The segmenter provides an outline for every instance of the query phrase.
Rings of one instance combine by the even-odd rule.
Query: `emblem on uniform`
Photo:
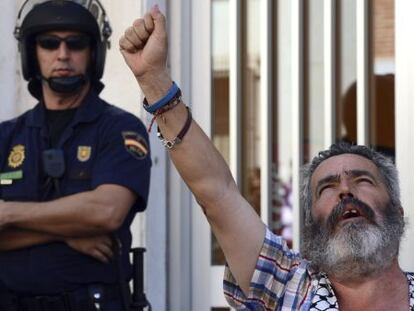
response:
[[[139,159],[144,159],[148,154],[148,146],[145,140],[142,136],[135,132],[129,131],[125,131],[127,132],[122,132],[122,135],[124,139],[124,143],[126,150],[136,158]]]
[[[89,146],[78,146],[77,159],[81,162],[85,162],[89,160],[91,156],[91,154],[92,148]]]
[[[8,166],[12,168],[17,168],[22,165],[25,159],[25,147],[22,145],[20,144],[13,147],[8,158]]]

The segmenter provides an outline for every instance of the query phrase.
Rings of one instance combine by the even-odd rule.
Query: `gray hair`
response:
[[[391,159],[386,157],[380,153],[366,146],[358,145],[354,145],[344,142],[340,142],[332,145],[329,149],[319,152],[319,154],[313,158],[313,160],[302,168],[302,176],[301,199],[304,208],[305,218],[305,223],[309,223],[311,215],[312,200],[311,181],[312,176],[318,166],[324,161],[331,157],[343,154],[355,154],[366,158],[375,164],[379,171],[382,177],[388,193],[390,197],[391,205],[398,208],[401,207],[399,182],[398,173],[396,167]]]

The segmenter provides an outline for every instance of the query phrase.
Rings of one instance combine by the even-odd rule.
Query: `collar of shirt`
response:
[[[104,107],[103,101],[101,100],[95,92],[91,91],[86,95],[81,104],[71,124],[72,127],[80,123],[88,123],[94,121],[101,113]],[[36,127],[41,128],[46,125],[46,109],[43,103],[39,102],[28,114],[26,121],[26,125],[30,127]]]

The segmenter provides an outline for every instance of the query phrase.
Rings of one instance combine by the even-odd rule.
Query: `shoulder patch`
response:
[[[122,134],[124,141],[124,145],[127,151],[136,158],[141,160],[147,157],[149,149],[147,144],[144,138],[139,134],[135,132],[129,131],[123,131]]]

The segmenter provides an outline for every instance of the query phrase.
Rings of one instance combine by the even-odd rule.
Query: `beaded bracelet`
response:
[[[163,107],[159,109],[154,113],[152,118],[148,127],[148,132],[151,132],[152,126],[157,117],[162,116],[162,114],[172,109],[178,105],[181,101],[181,93],[180,96],[178,98],[174,98],[174,100],[170,102],[166,105]]]
[[[179,97],[181,97],[181,90],[180,90],[175,82],[172,82],[172,85],[165,96],[160,99],[156,102],[150,105],[149,106],[148,102],[145,97],[143,101],[143,106],[146,111],[152,114],[157,113],[155,112],[168,104],[175,99]]]
[[[159,129],[159,127],[157,127],[157,135],[158,137],[166,148],[171,149],[176,145],[180,144],[187,133],[189,129],[192,122],[192,116],[190,108],[186,105],[187,113],[187,118],[185,123],[183,127],[179,133],[174,139],[170,141],[164,138]]]

